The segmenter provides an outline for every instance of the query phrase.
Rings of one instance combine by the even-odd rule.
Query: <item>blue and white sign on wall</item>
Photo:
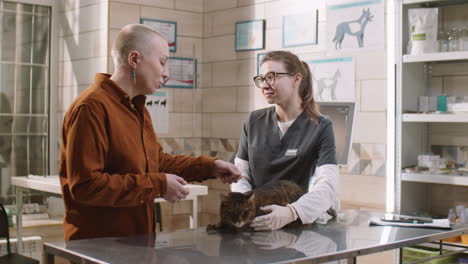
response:
[[[261,64],[262,60],[266,53],[258,53],[257,56],[257,75],[260,75],[261,69]]]
[[[264,42],[265,36],[265,20],[251,20],[253,21],[236,22],[235,41],[235,51],[243,51],[264,49],[265,41]]]
[[[176,52],[176,48],[177,28],[177,23],[172,21],[167,21],[141,18],[140,23],[148,26],[158,30],[159,31],[165,36],[168,42],[169,50],[171,52]]]
[[[197,60],[190,58],[169,57],[168,62],[168,70],[169,74],[165,84],[162,86],[166,88],[168,87],[175,88],[194,88],[196,83],[197,65]]]
[[[289,15],[283,17],[283,38],[282,47],[293,47],[298,46],[313,45],[317,44],[318,20],[318,10],[313,11],[315,12],[301,14]]]

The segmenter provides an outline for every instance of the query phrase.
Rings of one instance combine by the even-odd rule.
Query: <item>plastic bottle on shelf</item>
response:
[[[461,31],[459,41],[459,47],[460,51],[468,51],[468,28],[463,28]]]
[[[449,32],[448,45],[448,51],[452,51],[451,52],[455,51],[459,51],[459,41],[460,33],[458,29],[454,28]]]
[[[449,37],[447,32],[443,31],[439,31],[438,34],[438,39],[437,37],[438,43],[438,51],[441,52],[447,52],[448,50],[448,39]]]

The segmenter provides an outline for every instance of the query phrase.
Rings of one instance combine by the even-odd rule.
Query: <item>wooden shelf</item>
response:
[[[451,175],[441,174],[418,173],[401,173],[401,180],[404,181],[416,182],[427,183],[431,183],[444,184],[464,186],[468,186],[468,176]]]
[[[455,52],[444,52],[432,53],[428,53],[417,55],[403,55],[403,63],[426,62],[450,61],[464,61],[464,60],[468,61],[468,51],[459,51]]]
[[[443,248],[452,251],[457,251],[462,249],[463,248],[468,248],[468,244],[464,244],[460,242],[445,242],[444,240],[443,244],[444,242]],[[439,248],[439,244],[436,242],[432,243],[428,243],[420,244],[423,246],[434,248]]]
[[[402,117],[402,121],[405,122],[425,122],[446,123],[464,123],[468,122],[468,113],[446,114],[441,114],[429,113],[427,114],[424,113],[420,114],[403,114]]]

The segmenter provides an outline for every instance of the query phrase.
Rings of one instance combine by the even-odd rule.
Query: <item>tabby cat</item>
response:
[[[251,221],[257,216],[269,213],[261,210],[260,207],[273,204],[285,206],[298,200],[305,192],[300,186],[290,181],[281,180],[279,181],[271,182],[253,190],[245,193],[231,192],[226,195],[221,193],[220,217],[221,219],[217,225],[208,225],[206,230],[209,231],[233,232],[254,231],[250,226]],[[287,225],[300,225],[301,222],[299,219]]]

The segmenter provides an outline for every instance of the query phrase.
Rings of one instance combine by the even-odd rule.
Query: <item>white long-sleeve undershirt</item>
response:
[[[339,205],[337,197],[339,185],[339,169],[337,165],[331,164],[326,164],[316,168],[315,175],[309,182],[309,188],[307,193],[302,196],[295,202],[291,204],[296,210],[301,220],[304,224],[315,222],[317,220],[321,223],[326,223],[331,217],[325,212],[331,208],[338,210],[339,209]],[[236,183],[231,184],[231,191],[236,192],[247,192],[253,189],[252,187],[248,161],[235,157],[235,165],[241,170],[242,178]]]
[[[311,223],[317,221],[321,223],[326,223],[331,217],[325,212],[331,208],[338,210],[339,208],[338,196],[339,182],[339,169],[338,165],[332,164],[325,164],[316,168],[314,177],[310,178],[308,192],[302,196],[295,202],[291,204],[296,210],[301,220],[304,224]],[[250,171],[248,161],[240,159],[236,157],[234,163],[240,170],[242,174],[242,178],[236,183],[231,184],[231,190],[234,192],[246,192],[252,190]],[[293,122],[293,121],[283,123],[277,122],[281,132],[281,137],[285,134],[287,130]]]

